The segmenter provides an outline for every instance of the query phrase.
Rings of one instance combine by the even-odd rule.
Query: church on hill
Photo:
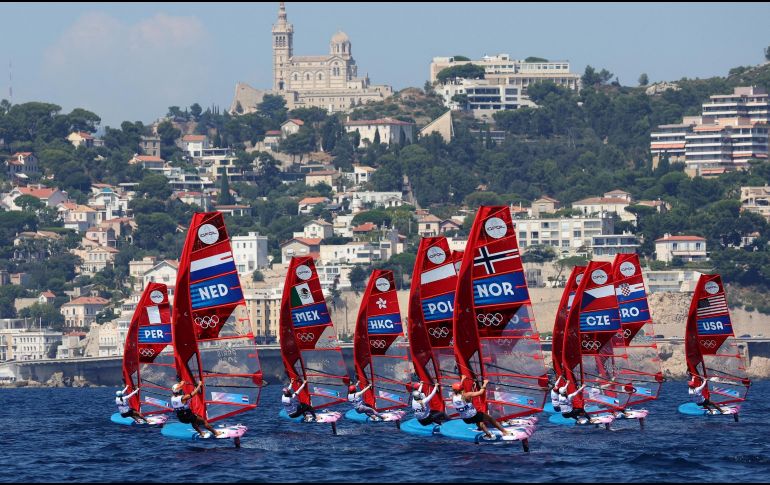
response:
[[[236,94],[230,109],[231,113],[252,113],[265,94],[276,94],[285,97],[289,109],[305,107],[319,107],[331,112],[346,111],[356,106],[384,99],[392,95],[392,87],[384,85],[374,85],[370,83],[368,76],[358,77],[358,65],[352,55],[352,44],[346,33],[339,31],[333,35],[329,44],[329,53],[325,55],[309,56],[295,56],[293,48],[294,27],[288,20],[284,2],[280,2],[278,18],[272,29],[273,85],[271,91],[260,91],[240,82],[236,87]]]

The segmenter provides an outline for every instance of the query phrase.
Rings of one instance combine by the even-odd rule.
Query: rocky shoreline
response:
[[[56,372],[45,382],[40,382],[33,380],[21,380],[10,382],[0,382],[0,388],[79,388],[102,387],[107,386],[96,385],[83,378],[78,376],[72,377],[66,377],[63,372]]]

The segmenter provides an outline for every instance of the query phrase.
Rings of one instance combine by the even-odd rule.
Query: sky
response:
[[[572,71],[582,74],[586,65],[609,69],[625,85],[636,85],[640,74],[647,73],[651,82],[724,75],[734,66],[759,64],[764,60],[763,49],[770,44],[770,3],[647,3],[643,4],[567,3],[314,3],[287,2],[288,19],[294,26],[294,51],[297,56],[327,54],[330,37],[339,29],[348,33],[360,75],[369,74],[372,83],[392,85],[396,90],[411,86],[422,87],[428,78],[430,60],[435,56],[464,55],[473,58],[506,52],[518,60],[531,56],[570,61]],[[151,122],[166,113],[168,106],[215,105],[227,110],[232,99],[236,82],[245,82],[257,88],[271,88],[271,27],[277,17],[278,3],[155,3],[0,3],[0,99],[9,97],[9,84],[13,89],[13,102],[42,101],[59,104],[66,113],[79,106],[102,116],[102,125],[117,126],[124,120]]]

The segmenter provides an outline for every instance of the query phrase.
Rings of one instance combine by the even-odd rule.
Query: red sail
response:
[[[564,345],[564,367],[570,382],[568,388],[570,393],[574,392],[578,386],[585,385],[586,389],[576,397],[574,403],[576,407],[582,407],[584,403],[593,405],[593,409],[586,409],[587,413],[624,409],[630,396],[631,384],[629,380],[622,379],[618,371],[618,362],[622,360],[623,344],[618,304],[612,278],[612,265],[607,262],[592,262],[587,267],[576,293],[567,323]]]
[[[134,312],[126,337],[123,359],[123,378],[129,393],[141,386],[140,391],[130,399],[130,407],[146,415],[158,414],[171,411],[168,399],[176,372],[174,366],[171,321],[171,313],[166,284],[151,283],[145,289]]]
[[[470,233],[459,274],[455,300],[454,322],[455,354],[460,372],[478,386],[484,378],[490,381],[486,397],[478,397],[474,403],[477,408],[505,420],[541,412],[547,393],[547,379],[539,336],[535,322],[515,232],[509,208],[505,206],[488,207],[482,206],[478,211]]]
[[[300,386],[300,380],[304,379],[309,382],[300,395],[300,401],[318,407],[332,406],[346,401],[347,387],[350,381],[335,329],[331,319],[312,257],[293,257],[288,268],[281,305],[280,328],[280,342],[282,359],[288,376],[296,381],[294,389]]]
[[[563,359],[563,350],[565,330],[568,317],[576,291],[585,270],[585,266],[575,266],[572,271],[566,283],[560,302],[556,316],[552,336],[552,364],[556,376],[564,376]]]
[[[628,402],[628,406],[657,399],[663,379],[660,359],[648,302],[647,295],[638,256],[634,254],[617,254],[613,263],[613,277],[616,295],[618,301],[624,349],[623,361],[619,361],[618,374],[620,379],[632,381],[633,391]]]
[[[703,395],[718,405],[744,401],[751,383],[746,374],[746,357],[735,340],[723,283],[719,275],[701,275],[694,293],[688,316],[685,338],[685,349],[688,371],[692,375],[708,378],[716,378],[715,382],[710,381]]]
[[[458,376],[454,356],[452,326],[455,290],[457,281],[455,262],[462,257],[460,253],[450,253],[446,237],[422,238],[418,249],[411,284],[408,325],[408,334],[413,363],[417,374],[424,385],[423,391],[428,394],[435,383],[440,383],[447,390],[451,387],[445,384],[450,380],[457,380]],[[431,409],[445,411],[445,401],[437,394],[431,402]]]
[[[176,367],[179,375],[187,384],[185,391],[190,392],[197,382],[204,382],[204,392],[194,396],[190,405],[196,414],[208,417],[209,421],[218,421],[256,408],[262,384],[262,374],[252,331],[232,253],[232,249],[222,214],[218,212],[194,214],[187,234],[177,275],[175,302],[173,310],[173,337],[176,355]]]
[[[409,360],[409,349],[404,337],[393,272],[388,270],[374,270],[370,278],[362,300],[357,320],[354,338],[354,352],[356,373],[362,388],[372,383],[372,389],[363,395],[366,404],[379,411],[383,411],[406,407],[408,403],[408,395],[411,385],[412,366]]]

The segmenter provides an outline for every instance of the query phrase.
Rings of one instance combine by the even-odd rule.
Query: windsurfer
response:
[[[512,435],[499,422],[484,412],[477,410],[472,403],[473,398],[484,395],[486,391],[488,380],[484,380],[480,390],[473,392],[465,392],[463,389],[463,383],[468,376],[463,375],[460,381],[452,385],[453,394],[451,399],[456,410],[465,423],[470,424],[476,424],[479,429],[489,438],[493,437],[489,431],[487,425],[491,425],[498,429],[504,436]]]
[[[430,402],[435,396],[440,386],[437,382],[431,392],[427,397],[422,391],[424,383],[420,382],[418,389],[412,392],[412,408],[416,418],[421,425],[426,426],[432,424],[442,424],[450,419],[444,412],[436,410],[432,410],[430,406]]]
[[[206,420],[194,413],[190,407],[190,401],[195,395],[201,392],[202,386],[202,382],[198,384],[190,394],[184,394],[185,381],[180,381],[172,387],[173,394],[171,400],[171,405],[176,414],[179,421],[185,424],[190,424],[201,437],[205,437],[205,433],[200,429],[200,425],[204,427],[217,437],[220,435]]]
[[[370,419],[375,418],[378,420],[383,420],[383,416],[376,412],[376,410],[366,405],[364,401],[363,396],[366,392],[372,388],[372,384],[369,384],[368,386],[357,392],[357,384],[353,384],[349,386],[348,401],[352,404],[355,411],[360,414],[366,414]]]
[[[707,410],[715,410],[716,412],[724,414],[726,411],[721,408],[712,402],[702,394],[709,381],[714,379],[703,378],[694,374],[688,384],[689,387],[688,392],[693,402]],[[698,384],[702,379],[702,382],[699,386]]]
[[[583,408],[577,408],[573,406],[573,401],[576,396],[579,395],[586,386],[584,384],[574,392],[570,394],[567,394],[569,381],[567,381],[565,385],[559,388],[559,405],[563,418],[572,418],[579,422],[582,420],[590,420],[589,416]]]
[[[562,376],[557,376],[556,380],[548,384],[549,391],[550,393],[550,397],[553,408],[556,413],[561,412],[559,402],[559,384],[562,380]]]
[[[293,389],[294,379],[292,378],[288,386],[283,388],[283,394],[281,399],[283,407],[290,418],[296,418],[303,415],[305,416],[306,421],[308,421],[308,416],[312,416],[312,420],[316,421],[316,414],[314,408],[308,404],[301,402],[298,397],[299,393],[304,389],[308,381],[304,379],[302,384],[295,392]]]
[[[115,402],[118,408],[118,411],[123,418],[132,418],[137,423],[146,423],[147,421],[145,417],[139,412],[133,409],[129,404],[130,399],[140,391],[139,387],[129,394],[125,395],[129,388],[128,384],[123,390],[116,392],[116,397]]]

